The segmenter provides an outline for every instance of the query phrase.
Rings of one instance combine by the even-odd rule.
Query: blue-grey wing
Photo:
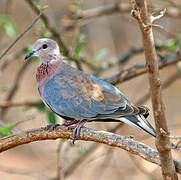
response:
[[[42,90],[42,95],[44,100],[53,111],[60,115],[72,118],[83,119],[94,118],[98,116],[101,118],[105,118],[129,115],[134,112],[136,112],[132,107],[129,102],[124,95],[121,94],[119,90],[110,84],[92,75],[89,75],[85,73],[79,71],[74,74],[69,72],[63,72],[52,77],[45,85]]]

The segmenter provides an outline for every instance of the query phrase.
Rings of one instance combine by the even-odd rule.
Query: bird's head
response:
[[[37,56],[41,59],[45,58],[45,59],[53,55],[58,55],[60,54],[58,45],[54,40],[46,38],[43,38],[38,40],[34,43],[33,48],[33,50],[28,54],[25,56],[25,60],[29,59],[32,56]]]

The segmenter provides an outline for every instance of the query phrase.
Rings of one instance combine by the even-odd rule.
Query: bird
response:
[[[54,40],[46,38],[42,38],[37,40],[33,45],[33,49],[30,53],[25,56],[25,61],[29,59],[33,56],[38,56],[40,60],[37,70],[36,77],[37,83],[37,87],[41,98],[44,103],[54,112],[59,116],[66,120],[65,121],[64,125],[69,127],[75,125],[73,128],[73,143],[79,139],[81,127],[83,127],[86,122],[98,121],[111,122],[123,122],[136,128],[141,129],[148,133],[154,137],[156,137],[156,132],[150,123],[146,119],[149,115],[149,109],[144,106],[134,105],[116,87],[109,83],[93,75],[79,70],[64,62],[64,58],[60,52],[58,44]]]

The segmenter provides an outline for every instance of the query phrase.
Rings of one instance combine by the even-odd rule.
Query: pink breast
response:
[[[42,64],[38,67],[36,76],[37,82],[38,91],[39,91],[41,97],[42,93],[42,89],[44,86],[55,73],[57,68],[56,64],[51,64],[50,62],[47,66],[47,64]]]

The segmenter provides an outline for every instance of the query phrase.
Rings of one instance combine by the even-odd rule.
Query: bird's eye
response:
[[[43,44],[42,47],[44,49],[46,49],[48,47],[47,44]]]

